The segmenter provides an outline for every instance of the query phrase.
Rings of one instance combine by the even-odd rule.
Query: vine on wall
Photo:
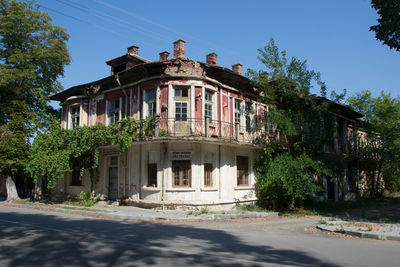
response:
[[[99,152],[101,146],[110,145],[118,145],[122,157],[124,158],[126,151],[134,141],[140,139],[154,135],[154,128],[151,122],[151,118],[136,120],[132,118],[124,118],[118,122],[107,127],[102,124],[98,123],[90,127],[85,126],[72,129],[62,129],[59,121],[53,122],[49,128],[44,132],[37,135],[32,145],[30,158],[27,166],[27,170],[37,182],[40,177],[46,180],[48,189],[55,187],[58,179],[63,178],[66,172],[71,172],[78,167],[81,178],[86,170],[90,172],[91,188],[91,192],[98,179]]]

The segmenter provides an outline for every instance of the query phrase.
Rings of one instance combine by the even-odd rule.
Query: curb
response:
[[[128,215],[112,214],[113,211],[107,212],[86,211],[77,209],[71,209],[60,207],[37,206],[33,205],[10,203],[0,203],[1,206],[9,207],[24,208],[39,210],[50,212],[62,212],[60,213],[79,215],[93,217],[99,217],[107,219],[116,219],[126,221],[193,221],[209,221],[228,220],[232,219],[265,218],[269,217],[278,216],[278,212],[257,212],[222,214],[204,214],[190,217],[187,215],[184,217],[180,216],[176,216],[176,218],[170,217],[164,217],[157,215],[151,216],[153,215],[142,216],[144,215]]]
[[[336,233],[345,234],[361,238],[365,238],[379,240],[387,240],[400,241],[400,235],[398,236],[389,235],[381,234],[369,233],[357,231],[343,230],[331,230],[319,225],[317,225],[316,228],[322,231],[328,232],[332,232]]]

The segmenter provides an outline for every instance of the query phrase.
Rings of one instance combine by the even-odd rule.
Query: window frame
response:
[[[249,157],[247,156],[236,156],[236,161],[237,181],[237,186],[240,187],[245,187],[250,185],[249,166]]]
[[[152,187],[157,188],[157,163],[151,163],[147,164],[147,187]]]
[[[174,97],[177,98],[188,98],[189,96],[189,87],[181,86],[175,86],[174,89]],[[183,92],[187,92],[185,93],[186,95],[183,94]]]
[[[146,109],[147,116],[151,117],[156,115],[157,113],[157,104],[156,106],[157,98],[157,89],[153,89],[151,90],[146,90],[145,93],[146,98],[145,100],[147,111]],[[149,95],[153,96],[151,97],[153,98],[149,98]]]
[[[74,129],[79,126],[80,120],[80,104],[74,104],[76,105],[71,105],[69,108],[70,122],[69,129]],[[75,111],[76,111],[76,113],[72,112]],[[78,120],[77,121],[77,122],[74,121]]]
[[[173,160],[172,163],[172,187],[177,188],[191,188],[191,161],[189,160]],[[187,179],[187,184],[184,183],[184,174],[186,171]],[[178,178],[178,183],[176,183],[177,181],[176,177],[177,178]]]
[[[234,99],[234,120],[235,124],[238,123],[240,127],[241,125],[241,117],[242,109],[241,104],[242,106],[242,100],[238,99]]]
[[[188,106],[189,106],[187,101],[175,101],[175,121],[185,121],[185,123],[188,119]],[[180,110],[181,110],[178,114],[177,108],[178,110],[178,104],[181,105]],[[186,113],[183,113],[183,105],[185,105],[186,111]],[[180,114],[179,116],[177,115]]]
[[[214,111],[214,92],[212,92],[208,90],[205,91],[204,102],[204,116],[213,119],[214,114],[213,109]]]
[[[107,123],[108,121],[107,125],[109,125],[115,123],[116,123],[121,120],[121,98],[116,98],[118,99],[107,100]],[[118,114],[118,120],[116,120],[116,114]],[[116,103],[118,103],[118,107],[114,107],[116,106]],[[113,103],[113,108],[111,104],[111,103]]]
[[[214,186],[213,179],[213,164],[211,163],[204,163],[204,187],[212,187]]]
[[[252,109],[253,105],[252,102],[245,102],[245,128],[247,133],[251,133],[252,131],[251,123],[252,121],[253,114]]]

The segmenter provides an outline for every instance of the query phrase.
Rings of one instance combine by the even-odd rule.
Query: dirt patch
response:
[[[357,237],[352,235],[341,233],[334,232],[322,230],[317,228],[318,227],[313,227],[309,228],[305,228],[304,231],[309,232],[317,232],[326,234],[336,236],[344,237],[359,238]]]

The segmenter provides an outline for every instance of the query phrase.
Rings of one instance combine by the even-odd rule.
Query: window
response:
[[[110,166],[118,166],[118,156],[112,156],[110,160]]]
[[[71,124],[70,129],[74,129],[79,126],[79,120],[80,106],[78,105],[76,106],[74,106],[70,107]]]
[[[239,100],[235,100],[235,110],[234,108],[235,116],[235,123],[238,123],[240,125],[241,109],[241,101]]]
[[[188,97],[188,88],[181,87],[177,87],[176,89],[175,87],[175,97]]]
[[[209,92],[206,91],[205,94],[205,102],[204,106],[205,110],[204,111],[204,115],[207,117],[212,118],[213,97],[213,94]]]
[[[71,175],[70,186],[82,186],[82,183],[80,173],[80,169],[75,167],[76,168],[73,168]]]
[[[245,116],[246,130],[249,134],[251,131],[251,118],[252,108],[252,104],[250,102],[246,102],[245,109]]]
[[[191,185],[191,162],[188,160],[185,160],[181,161],[174,161],[172,162],[173,182],[173,186],[176,187],[190,187]]]
[[[148,170],[147,183],[147,187],[157,187],[157,164],[148,164]]]
[[[175,105],[175,117],[176,121],[186,121],[187,119],[187,102],[176,102]]]
[[[213,165],[210,163],[204,163],[204,186],[209,187],[213,186],[213,178],[212,174],[213,170]]]
[[[240,186],[247,186],[249,185],[248,172],[248,157],[244,156],[237,156],[237,185]]]
[[[151,91],[146,91],[146,97],[147,111],[147,115],[150,116],[154,116],[156,113],[156,90],[149,90]]]
[[[108,119],[110,124],[113,123],[118,122],[120,118],[120,100],[118,99],[116,100],[108,101],[108,112],[107,110],[108,115]]]

